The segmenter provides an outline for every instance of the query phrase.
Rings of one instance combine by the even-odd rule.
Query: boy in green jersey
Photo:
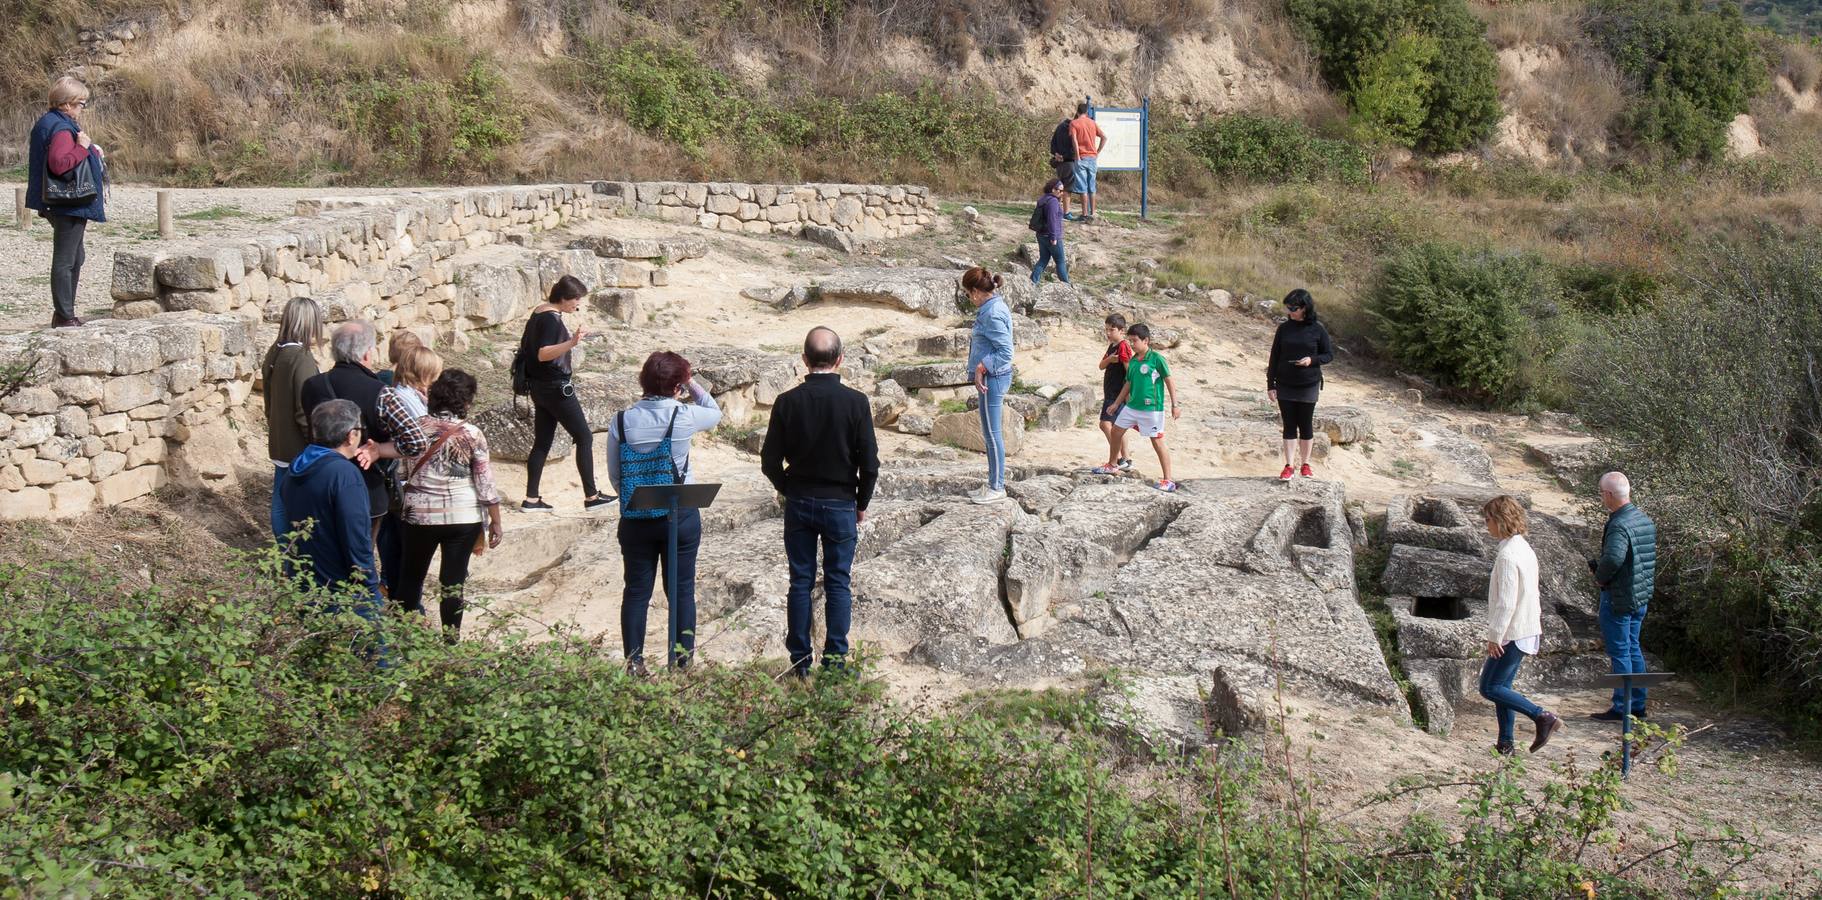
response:
[[[1163,477],[1153,485],[1160,491],[1175,492],[1179,487],[1172,479],[1168,452],[1164,440],[1166,398],[1171,419],[1179,418],[1181,410],[1176,400],[1174,382],[1167,362],[1163,356],[1149,347],[1149,327],[1141,323],[1130,326],[1127,331],[1128,342],[1132,347],[1132,357],[1127,366],[1126,383],[1117,398],[1107,406],[1105,412],[1115,416],[1114,426],[1121,431],[1134,428],[1150,440],[1159,460]]]

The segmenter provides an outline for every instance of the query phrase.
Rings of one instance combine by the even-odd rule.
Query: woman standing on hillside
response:
[[[1313,297],[1307,290],[1300,288],[1289,292],[1283,302],[1289,318],[1277,328],[1268,357],[1267,374],[1268,397],[1281,408],[1284,464],[1279,480],[1290,481],[1295,473],[1305,477],[1314,476],[1309,462],[1312,444],[1314,411],[1323,383],[1321,367],[1333,360],[1333,350],[1327,330],[1318,320]]]
[[[49,221],[53,232],[51,272],[52,328],[82,326],[75,304],[81,268],[85,260],[84,240],[87,223],[106,221],[104,212],[106,177],[102,151],[81,128],[79,120],[89,103],[90,91],[82,81],[66,75],[53,82],[49,91],[49,109],[35,123],[29,138],[29,160],[26,205]]]
[[[287,533],[289,524],[279,495],[279,486],[292,461],[311,441],[308,413],[302,398],[303,384],[320,373],[314,352],[323,335],[323,317],[320,306],[312,298],[298,297],[288,301],[284,309],[277,338],[268,351],[261,366],[262,398],[268,426],[268,455],[275,468],[271,506],[271,524],[275,538]]]
[[[594,477],[591,432],[585,413],[571,383],[572,367],[570,352],[589,335],[589,329],[578,327],[572,336],[562,315],[577,313],[588,289],[573,276],[562,276],[552,288],[547,301],[533,311],[525,327],[514,368],[522,369],[534,410],[534,442],[527,461],[527,483],[521,509],[527,512],[548,512],[554,508],[540,498],[541,475],[560,423],[575,443],[576,463],[585,497],[584,506],[587,511],[604,507],[616,498],[598,493]]]
[[[1513,497],[1501,495],[1487,502],[1482,509],[1488,533],[1499,542],[1489,583],[1488,620],[1485,631],[1487,657],[1479,683],[1479,694],[1495,704],[1498,729],[1495,751],[1503,756],[1514,753],[1514,727],[1517,713],[1523,713],[1535,723],[1535,736],[1529,752],[1541,751],[1562,723],[1559,717],[1539,707],[1513,689],[1512,684],[1524,659],[1539,652],[1542,632],[1538,561],[1526,538],[1528,530],[1525,510]]]
[[[1001,278],[976,265],[964,273],[961,284],[977,311],[971,336],[967,369],[980,396],[978,410],[988,465],[987,482],[981,490],[971,495],[971,500],[979,505],[1006,499],[1004,488],[1005,453],[1003,438],[1003,402],[1012,382],[1014,344],[1011,311],[999,294]]]

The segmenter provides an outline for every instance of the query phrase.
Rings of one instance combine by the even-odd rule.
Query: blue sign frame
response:
[[[1126,108],[1106,107],[1098,111],[1136,113],[1140,114],[1140,163],[1136,170],[1141,173],[1141,219],[1148,218],[1149,135],[1149,97],[1146,96],[1138,108]],[[1085,96],[1084,100],[1088,106],[1088,115],[1095,119],[1097,110],[1090,96]],[[1098,171],[1133,171],[1133,167],[1097,167]]]

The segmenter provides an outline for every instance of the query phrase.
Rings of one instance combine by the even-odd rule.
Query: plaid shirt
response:
[[[486,508],[502,502],[491,472],[489,450],[483,433],[473,425],[449,416],[427,416],[421,419],[422,431],[430,436],[425,448],[449,434],[433,456],[420,456],[410,460],[405,468],[404,518],[407,523],[418,525],[467,524],[485,521]]]
[[[432,441],[420,423],[419,417],[408,408],[398,388],[382,390],[377,401],[377,415],[391,433],[395,447],[401,459],[410,460],[426,452]]]

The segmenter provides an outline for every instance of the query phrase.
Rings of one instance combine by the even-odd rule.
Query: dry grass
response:
[[[1780,40],[1777,73],[1787,78],[1797,92],[1805,92],[1822,87],[1822,58],[1812,46],[1786,40]]]
[[[1579,17],[1583,6],[1578,2],[1518,2],[1511,3],[1474,4],[1472,8],[1487,26],[1487,38],[1497,50],[1527,45],[1560,46],[1580,40]]]

